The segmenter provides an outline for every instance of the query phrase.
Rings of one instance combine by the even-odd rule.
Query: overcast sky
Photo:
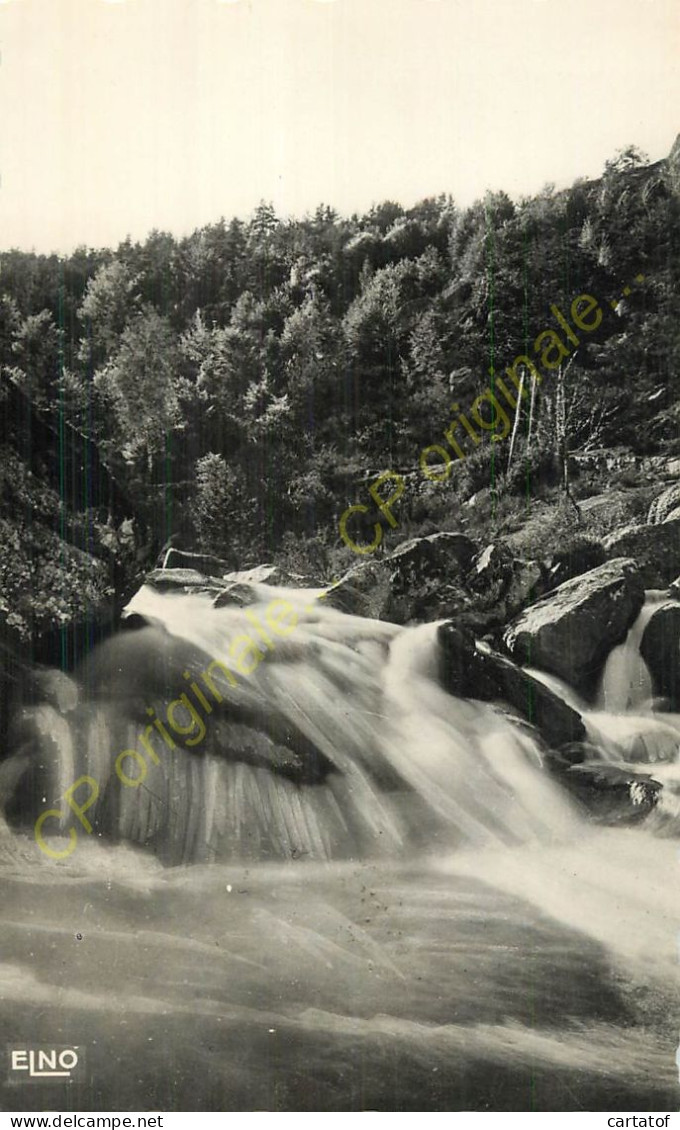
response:
[[[597,175],[618,147],[634,142],[656,159],[666,155],[680,127],[680,0],[0,0],[0,246],[66,251],[81,243],[110,246],[128,235],[141,239],[153,226],[182,234],[222,216],[248,216],[260,199],[271,200],[280,214],[301,215],[323,201],[348,214],[389,198],[407,205],[442,191],[467,204],[491,186],[517,195],[538,190],[547,180],[566,185],[578,176]]]

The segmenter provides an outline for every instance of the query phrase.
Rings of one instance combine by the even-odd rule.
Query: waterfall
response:
[[[82,702],[67,722],[47,706],[38,708],[30,720],[40,751],[33,792],[44,808],[58,804],[72,782],[86,777],[98,786],[85,817],[97,835],[147,845],[168,863],[239,859],[338,859],[356,856],[404,857],[429,829],[433,841],[446,846],[512,844],[568,836],[575,819],[568,799],[543,770],[537,744],[492,706],[455,699],[439,686],[437,624],[408,629],[349,616],[324,606],[313,594],[253,585],[251,605],[215,608],[205,597],[141,590],[130,609],[148,625],[119,635],[90,654],[80,674]],[[74,816],[61,800],[62,819],[51,816],[44,833],[66,832]],[[287,610],[286,634],[278,637],[268,625],[272,608]],[[247,655],[247,662],[235,667],[234,655]],[[77,802],[95,787],[83,784]]]
[[[652,697],[652,682],[647,666],[640,653],[640,644],[646,627],[657,605],[667,598],[667,593],[651,590],[646,595],[645,603],[634,623],[629,630],[625,641],[612,649],[607,659],[601,678],[596,700],[598,710],[614,713],[623,713],[648,704]]]
[[[582,716],[590,743],[598,749],[598,760],[613,765],[617,764],[644,770],[653,765],[656,777],[673,787],[680,786],[680,768],[677,763],[680,747],[680,715],[655,710],[650,673],[639,649],[645,629],[658,604],[667,599],[667,594],[650,589],[640,613],[628,632],[625,641],[611,650],[604,667],[592,706],[562,679],[538,669],[528,668],[531,674],[542,682]],[[674,799],[667,792],[663,799],[663,807],[673,811],[676,820]]]
[[[598,827],[547,770],[542,742],[496,706],[451,696],[440,686],[437,624],[408,628],[347,615],[324,605],[322,594],[243,583],[231,604],[215,608],[209,597],[142,589],[129,608],[137,623],[93,650],[77,674],[80,702],[64,716],[48,705],[26,707],[14,723],[11,752],[0,775],[11,830],[4,829],[0,857],[5,919],[0,974],[0,1013],[8,1041],[26,1031],[63,1032],[88,1051],[87,1109],[157,1108],[243,1110],[673,1109],[676,1102],[676,848],[671,838],[654,838],[654,821],[630,830]],[[634,759],[647,741],[656,776],[677,774],[678,720],[671,715],[613,713],[588,707],[556,678],[533,672],[582,712],[603,766]],[[39,1109],[65,1109],[58,1084],[35,1093]],[[36,845],[32,824],[47,809],[43,841],[58,854],[49,857]]]

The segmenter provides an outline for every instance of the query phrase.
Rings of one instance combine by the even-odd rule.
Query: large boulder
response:
[[[493,702],[500,701],[508,704],[519,717],[536,726],[550,746],[557,747],[584,741],[586,731],[580,715],[540,681],[507,658],[483,643],[477,642],[456,624],[450,622],[439,626],[438,634],[442,658],[440,675],[443,685],[452,694]]]
[[[636,490],[611,490],[579,500],[578,505],[583,525],[584,535],[600,538],[634,522],[644,520],[646,516],[647,496]]]
[[[488,545],[474,560],[466,579],[467,586],[478,598],[479,609],[485,616],[490,627],[500,627],[544,592],[546,588],[543,568],[538,561],[521,559],[514,556],[509,546],[501,541]]]
[[[659,605],[652,614],[644,631],[640,645],[640,652],[649,669],[654,693],[669,700],[670,708],[674,711],[680,710],[680,603],[670,600]]]
[[[639,567],[646,588],[665,587],[680,572],[680,521],[676,519],[671,521],[665,521],[658,525],[650,524],[627,527],[609,536],[603,541],[608,560],[625,556],[633,558]]]
[[[463,534],[442,532],[422,538],[413,539],[399,546],[395,552],[385,558],[361,562],[350,569],[343,578],[328,590],[325,603],[339,610],[363,616],[405,624],[423,619],[438,619],[453,612],[472,609],[475,603],[464,590],[463,581],[476,548],[473,542]]]
[[[368,560],[354,566],[336,583],[330,587],[326,595],[326,605],[350,614],[384,620],[391,620],[392,598],[390,572],[385,560]]]
[[[611,648],[623,641],[629,628],[638,615],[644,601],[644,587],[638,567],[633,560],[624,558],[610,561],[561,585],[522,612],[508,627],[504,635],[505,646],[519,663],[537,666],[566,680],[574,687],[585,690],[592,686]]]
[[[474,590],[484,594],[495,600],[499,599],[510,583],[512,575],[513,556],[509,547],[502,542],[489,544],[478,554],[473,563],[468,579],[469,586]]]
[[[545,561],[547,572],[546,589],[552,589],[603,564],[606,559],[605,551],[601,543],[592,541],[584,537],[576,540],[568,549],[551,554]]]

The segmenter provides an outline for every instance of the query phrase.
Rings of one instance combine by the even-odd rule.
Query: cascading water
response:
[[[583,717],[590,743],[598,748],[598,759],[613,764],[623,764],[644,769],[652,765],[667,783],[680,782],[677,765],[680,748],[680,715],[656,709],[653,697],[651,676],[640,651],[640,644],[649,620],[660,603],[668,599],[667,594],[653,590],[647,593],[644,605],[623,643],[612,649],[605,664],[593,705],[589,704],[561,679],[538,669],[530,669],[532,674],[552,690]],[[663,807],[677,817],[675,796],[665,794]]]
[[[451,697],[439,685],[436,625],[405,629],[328,609],[313,593],[251,586],[248,605],[216,608],[205,598],[142,590],[131,607],[148,625],[119,635],[90,655],[80,672],[81,702],[69,716],[44,705],[25,711],[15,726],[15,753],[3,766],[12,832],[4,833],[2,867],[8,918],[0,990],[30,1032],[88,1047],[92,1068],[90,1106],[139,1109],[139,1094],[158,1109],[194,1109],[196,1074],[209,1080],[199,1100],[207,1110],[640,1109],[671,1109],[675,1100],[675,851],[647,829],[599,829],[547,772],[540,743],[492,706]],[[70,786],[84,775],[98,784],[83,827],[63,799]],[[64,858],[46,858],[21,821],[48,808],[55,813],[44,825],[45,843]],[[276,633],[267,614],[275,601],[288,603],[284,632]],[[35,1097],[58,1108],[61,1094],[56,1083]]]
[[[652,590],[646,594],[645,603],[636,620],[629,630],[625,641],[612,649],[608,657],[602,674],[597,697],[597,709],[613,713],[631,712],[638,707],[649,706],[652,698],[652,680],[646,664],[640,653],[640,644],[646,627],[658,604],[668,598],[665,592]]]

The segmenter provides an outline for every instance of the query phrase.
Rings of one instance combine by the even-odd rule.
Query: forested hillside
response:
[[[403,532],[435,519],[486,486],[505,497],[560,487],[561,454],[623,445],[638,455],[680,452],[680,332],[680,144],[667,160],[651,165],[633,147],[608,161],[601,179],[515,201],[497,192],[463,210],[443,195],[407,209],[388,201],[348,220],[323,205],[304,219],[281,219],[263,202],[249,220],[221,220],[181,239],[154,230],[143,243],[124,242],[115,251],[80,248],[65,259],[5,249],[0,256],[0,356],[3,396],[23,394],[33,413],[53,427],[68,461],[75,431],[91,440],[100,462],[129,501],[128,510],[91,498],[92,461],[84,458],[81,474],[44,473],[27,459],[32,437],[29,416],[16,420],[5,438],[2,565],[6,608],[21,629],[22,538],[36,523],[81,552],[123,561],[133,517],[137,541],[156,551],[171,534],[190,547],[218,554],[239,565],[262,561],[301,544],[325,558],[339,546],[337,520],[369,477],[387,469],[416,472],[422,447],[440,442],[456,403],[462,412],[517,355],[527,353],[540,330],[555,324],[551,304],[567,313],[576,295],[593,295],[605,311],[602,324],[581,343],[557,379],[547,379],[513,425],[512,453],[487,430],[432,504],[405,511]],[[43,557],[59,556],[45,541]]]

